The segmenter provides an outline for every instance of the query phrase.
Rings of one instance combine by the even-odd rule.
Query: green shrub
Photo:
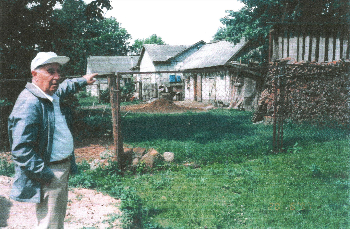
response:
[[[132,82],[127,82],[124,86],[120,87],[121,98],[120,101],[122,102],[126,102],[130,101],[130,100],[135,92],[135,84]],[[110,103],[110,93],[109,89],[105,90],[102,90],[100,93],[100,98],[102,102],[106,103]]]
[[[12,177],[14,174],[15,173],[14,168],[14,164],[12,163],[7,162],[5,159],[0,159],[0,175]]]
[[[102,90],[100,93],[100,98],[101,102],[106,103],[110,103],[110,93],[109,89],[105,90]]]
[[[91,93],[89,93],[84,90],[82,92],[81,90],[78,94],[77,92],[76,96],[79,100],[80,99],[86,98],[91,96]]]

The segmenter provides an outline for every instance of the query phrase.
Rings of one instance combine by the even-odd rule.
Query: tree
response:
[[[262,47],[267,44],[267,35],[273,23],[285,22],[304,23],[316,23],[320,24],[325,23],[348,23],[350,18],[350,9],[348,0],[268,0],[240,0],[246,5],[240,11],[236,12],[230,10],[226,11],[227,15],[221,19],[221,23],[225,26],[218,30],[214,37],[215,40],[225,40],[237,42],[243,37],[252,41],[259,47],[267,51],[267,47]]]
[[[135,55],[139,55],[141,52],[142,48],[144,44],[156,44],[163,45],[166,43],[161,39],[163,38],[159,37],[155,34],[154,34],[149,37],[150,38],[142,39],[136,39],[131,47],[131,52]]]
[[[66,74],[73,75],[81,74],[86,71],[86,60],[89,55],[126,55],[128,51],[128,40],[131,38],[125,29],[121,28],[119,23],[113,18],[105,18],[95,17],[91,18],[86,15],[88,5],[85,4],[83,0],[66,0],[62,6],[63,9],[55,10],[53,18],[54,23],[53,25],[55,34],[53,43],[54,49],[70,57],[71,61],[66,65],[64,66]]]
[[[53,14],[56,4],[66,2],[63,0],[0,0],[0,30],[1,34],[0,39],[0,77],[5,78],[17,78],[30,77],[29,67],[31,59],[35,56],[36,52],[40,50],[52,50],[52,42],[55,38],[54,35],[56,34],[53,29]],[[103,9],[111,9],[110,0],[93,0],[85,9],[85,16],[90,19],[103,17]]]
[[[127,55],[128,51],[128,46],[129,42],[127,41],[132,38],[125,29],[120,27],[120,23],[115,20],[117,19],[113,18],[108,18],[103,20],[99,23],[97,23],[97,28],[99,28],[98,32],[98,36],[92,39],[90,43],[90,55],[109,55],[120,56]]]

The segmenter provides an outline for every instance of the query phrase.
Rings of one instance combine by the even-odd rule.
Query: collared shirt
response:
[[[55,123],[55,128],[54,132],[52,150],[50,162],[62,160],[69,157],[72,153],[74,148],[72,135],[68,127],[66,120],[64,116],[61,112],[59,101],[59,97],[55,94],[51,96],[42,91],[37,85],[33,84],[35,86],[52,102],[54,107]]]

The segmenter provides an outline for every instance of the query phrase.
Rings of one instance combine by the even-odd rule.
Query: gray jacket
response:
[[[10,196],[13,199],[18,201],[40,203],[41,189],[42,184],[47,183],[55,176],[48,166],[51,156],[55,121],[53,104],[31,83],[27,83],[26,87],[20,94],[9,117],[8,126],[9,137],[13,160],[15,167],[15,177]],[[88,84],[83,77],[78,79],[66,80],[61,83],[56,93],[56,95],[62,99],[67,95],[74,93],[79,89]],[[74,173],[77,169],[73,152],[71,171]]]

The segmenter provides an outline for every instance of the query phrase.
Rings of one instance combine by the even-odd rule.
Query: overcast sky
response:
[[[237,0],[111,0],[113,9],[107,12],[105,17],[115,17],[120,24],[121,22],[121,27],[125,28],[132,37],[131,45],[135,39],[144,39],[150,37],[153,33],[162,38],[166,44],[175,45],[190,45],[202,40],[206,42],[210,42],[217,31],[222,26],[220,19],[226,16],[225,10],[233,10],[237,11],[244,5]]]

